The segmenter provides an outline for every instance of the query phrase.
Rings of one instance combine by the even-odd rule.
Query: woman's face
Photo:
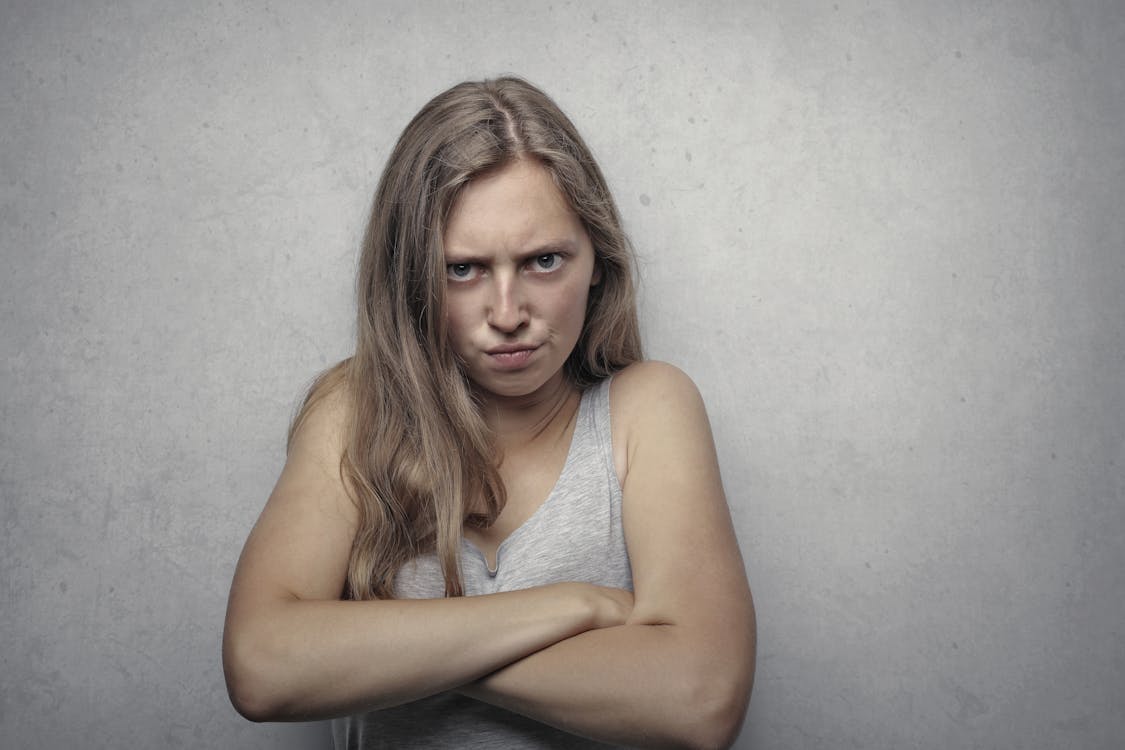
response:
[[[443,239],[447,279],[446,303],[447,319],[452,344],[472,381],[485,392],[499,397],[528,396],[564,377],[562,368],[581,335],[590,286],[598,282],[593,249],[586,232],[545,168],[533,160],[519,159],[493,173],[474,179],[465,187],[453,208]]]

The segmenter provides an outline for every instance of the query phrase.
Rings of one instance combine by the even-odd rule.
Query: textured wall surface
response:
[[[1118,748],[1125,737],[1125,8],[1125,3],[971,2],[551,3],[196,2],[0,2],[0,646],[0,747],[318,748],[327,745],[323,726],[252,725],[233,713],[223,687],[219,648],[224,602],[238,551],[282,464],[286,424],[301,390],[318,369],[350,353],[352,271],[365,208],[393,139],[422,102],[454,81],[512,70],[542,85],[569,111],[603,162],[643,261],[643,317],[650,355],[678,363],[695,377],[709,402],[733,514],[760,612],[760,670],[740,748]]]

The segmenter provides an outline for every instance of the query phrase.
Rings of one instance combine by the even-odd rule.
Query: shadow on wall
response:
[[[310,750],[333,750],[333,743],[330,722],[314,722],[289,725],[288,729],[285,746],[306,748]]]

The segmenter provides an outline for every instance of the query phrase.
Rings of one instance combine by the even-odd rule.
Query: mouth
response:
[[[498,369],[509,370],[519,369],[526,365],[538,347],[525,344],[501,345],[485,351]]]

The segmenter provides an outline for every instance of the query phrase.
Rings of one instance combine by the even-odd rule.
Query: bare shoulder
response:
[[[354,405],[352,396],[341,371],[341,366],[337,366],[320,377],[310,390],[290,430],[288,450],[291,459],[295,453],[311,458],[316,456],[337,463],[342,455],[346,435]]]
[[[698,390],[690,377],[675,365],[657,360],[646,360],[631,364],[616,374],[612,384],[612,396],[627,400],[657,396],[687,396],[698,398]]]
[[[615,375],[611,385],[611,402],[615,427],[630,433],[639,425],[660,421],[671,412],[704,412],[704,405],[698,389],[692,379],[678,367],[665,362],[650,360],[632,364]]]
[[[679,368],[666,362],[650,360],[632,364],[615,375],[611,385],[611,413],[615,459],[620,479],[624,482],[640,445],[657,441],[692,439],[705,435],[710,442],[710,429],[703,400],[693,380]]]

